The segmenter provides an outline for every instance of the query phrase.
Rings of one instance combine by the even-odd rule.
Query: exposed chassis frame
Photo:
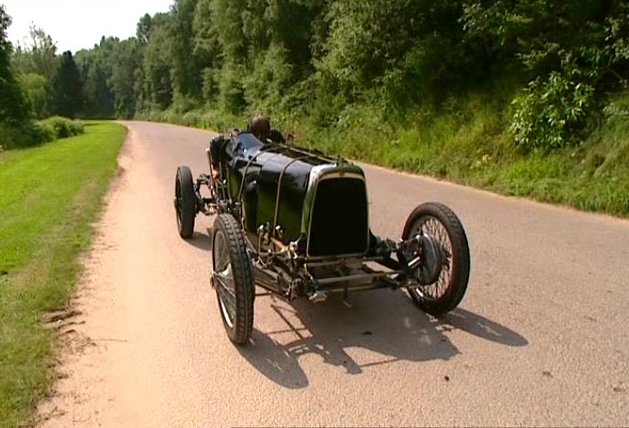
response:
[[[309,257],[297,253],[298,243],[283,244],[276,235],[282,232],[277,225],[266,224],[258,229],[258,241],[253,243],[247,234],[243,234],[251,262],[255,271],[255,283],[270,293],[287,300],[293,300],[304,296],[314,303],[326,300],[329,293],[343,293],[346,299],[350,291],[372,290],[385,288],[394,289],[404,288],[415,289],[421,294],[422,281],[412,272],[424,262],[424,253],[427,249],[438,252],[438,246],[431,242],[431,238],[420,233],[409,240],[396,242],[373,237],[376,243],[365,256]],[[206,215],[230,213],[242,224],[241,205],[239,201],[233,202],[227,193],[227,184],[221,176],[220,183],[210,175],[201,174],[193,185],[196,198],[196,211]],[[213,271],[211,279],[214,288],[222,277]],[[414,255],[410,261],[401,260],[398,255],[402,253]],[[204,197],[201,192],[202,187],[207,187],[211,197]],[[209,147],[206,151],[209,164],[213,164]],[[437,271],[431,275],[430,284],[439,276]],[[381,269],[374,269],[369,264],[375,264]],[[265,151],[271,151],[275,148],[271,146]],[[249,163],[254,162],[255,156]]]

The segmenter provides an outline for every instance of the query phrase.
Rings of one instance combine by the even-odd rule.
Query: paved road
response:
[[[265,296],[256,300],[253,344],[242,350],[231,345],[222,328],[214,292],[209,288],[210,258],[208,231],[213,219],[199,218],[194,240],[186,242],[178,238],[172,204],[173,183],[177,164],[189,164],[195,175],[207,169],[203,151],[211,134],[196,130],[159,124],[129,123],[130,135],[120,159],[122,170],[113,190],[75,303],[83,313],[66,334],[68,347],[54,397],[40,409],[47,426],[289,426],[582,425],[629,426],[629,222],[494,195],[489,193],[365,166],[370,190],[372,225],[377,233],[397,238],[408,213],[418,204],[431,199],[449,204],[459,215],[468,231],[473,263],[469,290],[461,306],[440,323],[417,310],[403,292],[381,291],[356,294],[349,309],[337,298],[316,306],[299,302],[290,305]]]

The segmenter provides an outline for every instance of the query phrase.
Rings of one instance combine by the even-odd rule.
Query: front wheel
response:
[[[229,339],[234,343],[238,345],[246,344],[251,336],[253,325],[255,286],[252,265],[246,247],[242,232],[236,219],[230,214],[219,214],[216,219],[212,231],[212,258],[213,266],[212,281],[216,290],[220,314]]]
[[[465,294],[468,284],[470,269],[470,256],[468,242],[463,226],[457,216],[446,205],[430,202],[419,206],[411,213],[406,222],[402,236],[402,240],[408,240],[419,235],[424,237],[420,239],[421,247],[417,254],[400,254],[401,258],[407,261],[419,256],[421,262],[414,272],[414,277],[420,285],[407,289],[413,300],[423,311],[436,316],[449,312],[459,304]]]

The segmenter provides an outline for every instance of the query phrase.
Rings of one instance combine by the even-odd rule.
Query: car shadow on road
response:
[[[207,228],[207,233],[194,232],[192,237],[183,241],[188,244],[199,249],[207,251],[211,251],[212,247],[211,229]]]
[[[311,354],[320,356],[325,363],[343,368],[348,375],[358,375],[370,367],[403,361],[418,362],[437,360],[450,360],[461,352],[445,334],[454,330],[460,330],[484,339],[509,346],[524,346],[529,343],[524,337],[502,325],[463,309],[456,309],[442,319],[436,319],[420,311],[410,300],[405,293],[382,290],[356,294],[351,307],[346,306],[341,297],[336,296],[323,303],[315,305],[303,300],[288,303],[272,298],[261,298],[256,301],[256,312],[266,311],[263,321],[257,322],[249,346],[239,349],[241,355],[261,373],[274,382],[288,389],[306,388],[309,384],[308,377],[299,362],[301,356]],[[273,321],[271,326],[265,324],[269,319]]]
[[[493,321],[487,319],[464,309],[458,308],[440,318],[439,323],[446,328],[450,327],[464,331],[475,336],[507,346],[520,347],[528,345],[528,341],[524,337],[510,329]]]

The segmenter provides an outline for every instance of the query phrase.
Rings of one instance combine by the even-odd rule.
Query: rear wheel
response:
[[[196,212],[196,199],[191,170],[186,166],[180,166],[177,170],[175,186],[175,207],[177,219],[178,230],[181,237],[185,239],[189,238],[193,235]]]
[[[435,316],[441,315],[452,310],[460,303],[467,289],[470,269],[470,258],[468,242],[463,226],[457,216],[446,205],[431,202],[420,205],[411,213],[406,222],[402,236],[402,240],[408,240],[420,234],[424,236],[420,241],[421,250],[414,254],[400,254],[401,258],[407,261],[419,256],[422,264],[412,273],[420,286],[407,289],[413,301],[424,311]]]
[[[217,294],[219,310],[228,336],[233,343],[240,345],[246,344],[250,338],[253,326],[253,309],[255,289],[252,265],[249,257],[241,230],[235,218],[229,214],[219,214],[215,220],[212,233],[212,257],[213,267],[212,280]]]

